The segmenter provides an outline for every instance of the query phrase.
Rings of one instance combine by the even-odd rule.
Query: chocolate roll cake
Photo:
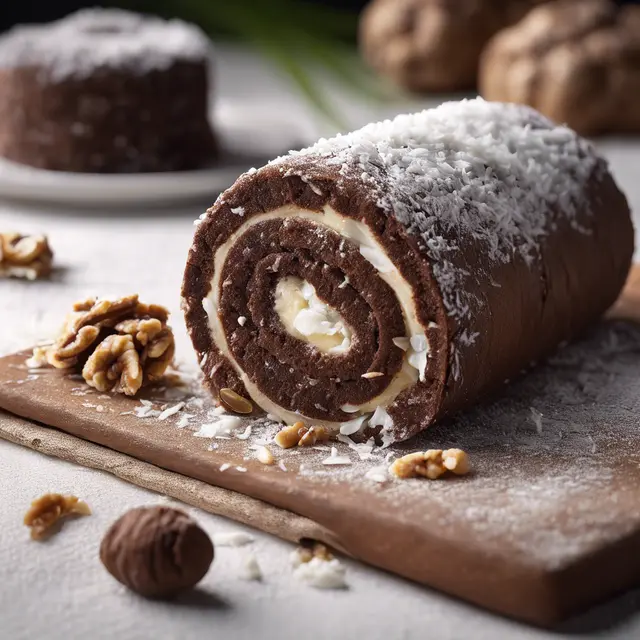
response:
[[[0,155],[13,161],[45,169],[78,172],[150,172],[184,170],[199,167],[211,159],[215,151],[214,137],[208,119],[208,93],[211,46],[205,34],[196,27],[176,20],[168,21],[117,10],[92,9],[81,11],[60,21],[47,25],[17,27],[0,38]]]
[[[475,100],[461,102],[375,124],[278,159],[241,177],[201,219],[188,258],[183,288],[186,321],[208,387],[215,395],[228,388],[285,422],[319,425],[352,437],[377,431],[384,442],[403,440],[477,400],[584,330],[616,300],[631,264],[634,234],[627,202],[592,146],[566,127],[557,126],[528,107]]]

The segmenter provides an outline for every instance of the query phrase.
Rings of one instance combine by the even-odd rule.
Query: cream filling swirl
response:
[[[347,407],[354,416],[347,424],[308,418],[310,423],[324,426],[334,431],[350,430],[354,421],[358,421],[362,427],[368,419],[370,424],[381,421],[375,418],[384,413],[402,391],[424,378],[430,346],[426,337],[426,329],[418,319],[412,288],[392,262],[365,223],[343,216],[327,205],[320,214],[290,205],[250,218],[217,249],[214,259],[214,274],[209,295],[203,301],[203,306],[208,316],[212,337],[220,352],[232,363],[253,401],[264,410],[288,424],[306,419],[304,415],[282,407],[263,394],[238,364],[230,351],[218,311],[221,287],[220,278],[230,250],[244,233],[252,226],[267,221],[290,218],[305,219],[314,224],[326,227],[359,245],[361,255],[376,268],[378,275],[393,289],[402,309],[405,326],[405,335],[394,338],[394,344],[405,352],[402,367],[383,392],[366,403]],[[294,325],[294,319],[284,307],[279,310],[276,298],[276,310],[279,314],[286,330],[298,337],[291,329],[302,334]],[[347,346],[346,339],[351,340],[350,328],[343,323],[339,344]],[[330,353],[335,344],[322,343],[315,346]],[[322,341],[322,337],[307,335],[306,339],[313,344],[314,340]],[[388,429],[391,425],[388,415],[381,426]],[[327,316],[327,322],[335,321],[334,329],[338,321],[334,316]],[[313,295],[307,291],[311,301]],[[300,284],[293,282],[294,288]]]

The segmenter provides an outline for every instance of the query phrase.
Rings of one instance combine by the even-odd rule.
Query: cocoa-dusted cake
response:
[[[633,252],[633,231],[628,204],[596,150],[569,128],[557,126],[529,107],[476,100],[461,102],[375,124],[286,156],[241,177],[210,209],[199,224],[188,259],[183,288],[187,324],[209,389],[223,400],[235,393],[289,424],[318,425],[344,437],[378,430],[385,441],[404,440],[492,391],[590,326],[616,299],[627,276]]]
[[[211,52],[211,43],[199,28],[177,20],[169,21],[113,9],[82,10],[60,21],[45,25],[16,27],[0,38],[0,155],[13,161],[44,169],[78,172],[150,172],[184,170],[201,166],[214,156],[215,144],[208,118],[208,98]]]

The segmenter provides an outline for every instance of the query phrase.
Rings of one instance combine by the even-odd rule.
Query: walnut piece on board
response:
[[[582,134],[592,135],[610,132],[640,132],[640,5],[619,7],[611,0],[559,0],[532,10],[522,21],[496,35],[487,46],[481,60],[479,87],[481,95],[489,100],[528,104],[556,122],[564,123]]]
[[[408,454],[394,461],[390,468],[391,473],[397,477],[403,479],[424,477],[433,480],[438,479],[446,473],[450,472],[456,475],[466,475],[470,469],[467,453],[459,449],[437,450],[433,449],[428,451]]]

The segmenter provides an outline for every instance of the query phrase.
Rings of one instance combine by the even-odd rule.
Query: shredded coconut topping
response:
[[[165,70],[177,61],[206,61],[210,55],[211,43],[204,33],[196,26],[177,20],[168,21],[152,16],[145,16],[121,10],[93,8],[80,11],[64,19],[45,25],[15,27],[0,39],[0,67],[20,67],[34,65],[46,70],[51,81],[60,81],[71,77],[84,78],[101,68],[122,69],[141,74],[154,70]]]
[[[555,125],[529,107],[473,100],[446,103],[436,108],[369,125],[353,133],[320,140],[315,146],[291,154],[295,156],[318,156],[340,166],[343,177],[361,179],[370,187],[381,209],[397,218],[428,254],[449,315],[460,318],[467,316],[475,302],[465,293],[464,281],[470,274],[452,264],[449,257],[460,247],[450,237],[479,242],[493,261],[507,263],[518,253],[529,263],[537,257],[541,239],[552,229],[557,216],[565,216],[579,230],[576,219],[577,211],[584,210],[583,185],[596,168],[598,159],[591,145],[567,127]],[[275,160],[280,163],[289,161],[290,157]]]

